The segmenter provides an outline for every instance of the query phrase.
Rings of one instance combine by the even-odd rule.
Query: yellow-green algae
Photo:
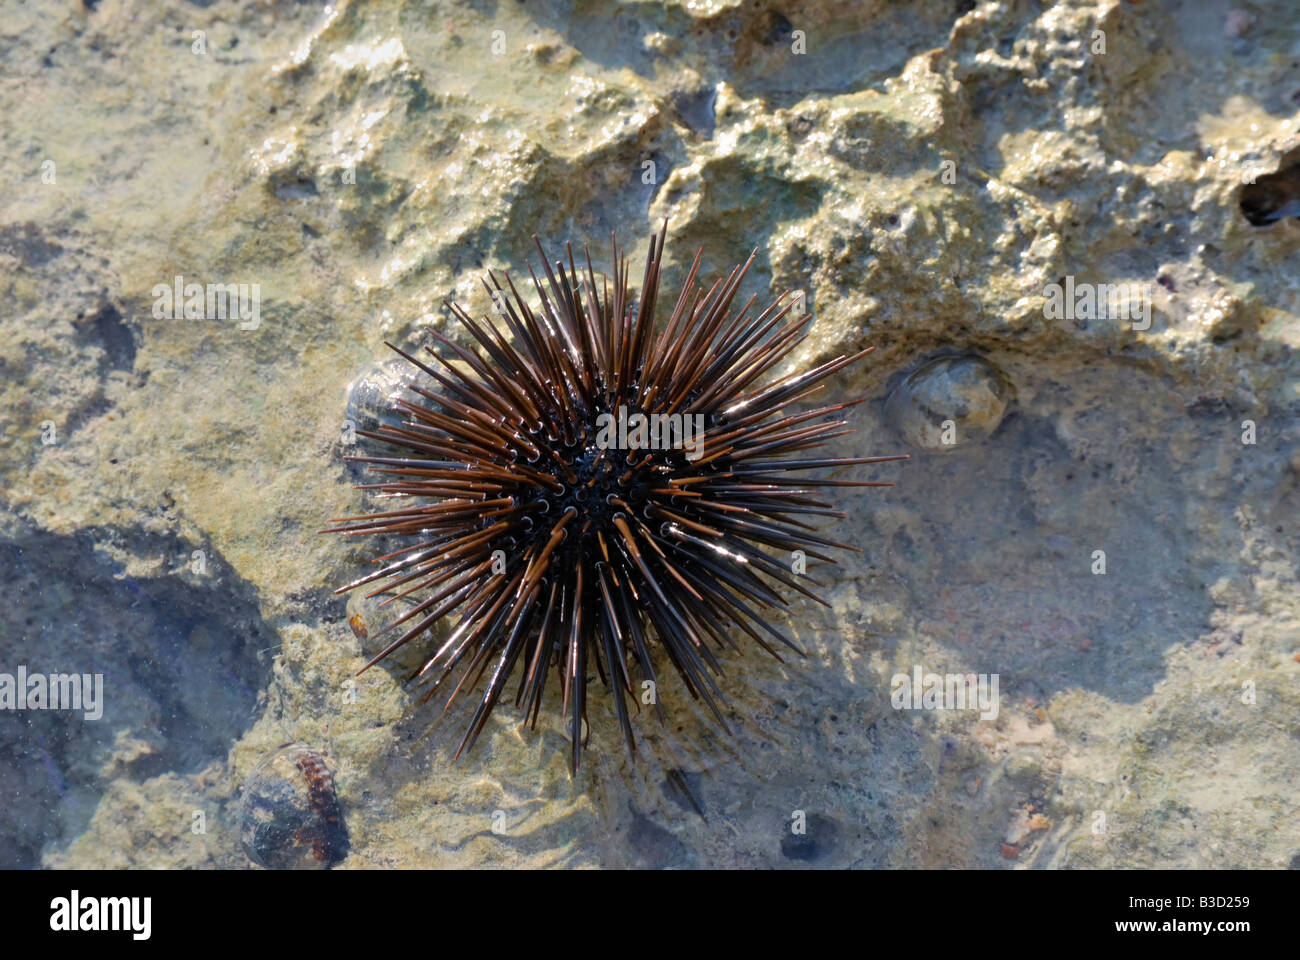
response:
[[[245,866],[233,821],[238,786],[266,750],[299,739],[331,758],[353,845],[345,866],[779,866],[793,810],[815,811],[840,827],[814,866],[1285,866],[1296,854],[1300,621],[1296,587],[1300,304],[1295,221],[1256,231],[1236,209],[1242,180],[1278,169],[1300,146],[1290,55],[1300,31],[1286,3],[1256,3],[1257,22],[1243,38],[1223,33],[1227,4],[983,3],[953,19],[953,3],[741,3],[474,5],[406,2],[147,4],[105,0],[94,10],[15,8],[0,26],[7,66],[0,129],[12,168],[0,221],[1,533],[70,544],[86,533],[121,575],[149,583],[188,576],[178,557],[202,547],[250,594],[269,633],[267,683],[246,731],[204,769],[137,777],[132,763],[165,747],[143,718],[124,724],[53,816],[61,832],[22,841],[55,866]],[[421,739],[430,712],[393,672],[369,671],[330,588],[355,573],[362,551],[313,531],[360,506],[339,461],[343,386],[391,341],[417,344],[449,295],[482,313],[484,268],[522,268],[534,232],[552,245],[589,239],[604,262],[611,228],[633,255],[666,216],[676,277],[700,244],[711,275],[759,248],[753,291],[805,289],[818,316],[799,363],[874,343],[878,352],[833,387],[845,397],[869,393],[843,455],[893,453],[879,410],[889,379],[940,346],[983,351],[1016,383],[1019,411],[993,444],[892,470],[899,488],[853,495],[839,534],[867,551],[830,574],[831,615],[800,602],[793,618],[808,661],[728,660],[726,691],[744,720],[728,739],[687,709],[630,764],[595,705],[589,767],[571,787],[558,730],[521,731],[501,709],[470,758],[449,763],[452,723]],[[940,671],[1003,671],[1000,719],[891,711],[888,678],[918,663]],[[1042,288],[1062,276],[1154,285],[1151,329],[1045,320]],[[151,289],[179,274],[203,282],[260,283],[262,325],[153,319]],[[109,302],[136,344],[129,368],[114,367],[85,322]],[[698,779],[706,821],[664,786],[670,762]],[[0,620],[4,647],[25,637],[20,605]],[[1087,573],[1092,550],[1105,546],[1112,566],[1103,579]],[[1241,420],[1257,422],[1261,442],[1241,445]],[[775,14],[806,37],[801,56]],[[47,419],[59,441],[39,443]]]

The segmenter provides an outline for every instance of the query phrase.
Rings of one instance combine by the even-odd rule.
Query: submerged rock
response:
[[[0,141],[25,164],[6,195],[0,250],[8,286],[0,323],[0,553],[77,538],[81,554],[119,565],[0,562],[11,604],[0,610],[0,647],[31,668],[103,671],[117,693],[94,730],[69,715],[9,716],[17,732],[0,749],[0,779],[21,802],[0,813],[0,865],[81,868],[248,867],[236,830],[180,830],[197,810],[226,810],[230,790],[282,743],[329,735],[335,768],[366,772],[348,806],[349,864],[433,868],[668,865],[1001,868],[1006,810],[1033,807],[1056,826],[1016,839],[1018,866],[1284,867],[1294,859],[1300,709],[1296,516],[1300,324],[1294,292],[1298,80],[1276,22],[1225,38],[1223,11],[1197,4],[807,3],[779,11],[733,0],[671,0],[627,16],[606,0],[537,12],[532,3],[460,5],[435,31],[399,2],[320,5],[162,1],[134,7],[128,31],[111,3],[50,19],[35,5],[8,5],[14,82],[0,88]],[[601,261],[612,230],[638,260],[663,218],[670,220],[669,288],[703,246],[702,284],[755,247],[757,268],[738,297],[801,289],[817,311],[807,348],[823,358],[875,344],[872,370],[846,375],[815,404],[879,395],[872,373],[915,373],[890,410],[928,436],[950,418],[961,454],[864,474],[899,486],[867,495],[834,535],[865,548],[836,571],[835,610],[776,617],[810,658],[763,676],[776,698],[729,684],[733,707],[758,726],[743,742],[700,740],[693,698],[663,687],[674,722],[635,755],[569,778],[562,730],[521,737],[508,714],[491,720],[478,758],[450,763],[458,732],[426,729],[401,670],[376,668],[339,690],[396,632],[378,635],[399,603],[348,610],[320,590],[361,558],[362,542],[315,535],[327,519],[392,508],[350,486],[385,479],[339,463],[345,387],[373,357],[380,381],[405,363],[381,343],[416,344],[430,330],[468,347],[474,338],[439,312],[445,296],[492,316],[480,279],[488,268],[525,278],[530,235]],[[1004,709],[993,726],[959,710],[904,717],[889,709],[890,673],[916,663],[1004,675]],[[1044,315],[1044,287],[1067,276],[1146,289],[1158,325],[1058,322]],[[181,276],[205,284],[260,284],[261,324],[154,318],[152,290]],[[1011,377],[1018,416],[956,412],[941,396],[969,402],[936,344],[980,344]],[[173,658],[192,706],[231,700],[235,710],[174,712],[171,665],[146,682],[123,636],[201,640]],[[901,452],[878,401],[855,408],[856,453]],[[359,430],[391,417],[384,385],[365,374],[352,399]],[[792,806],[833,811],[840,838],[830,845],[810,813],[807,834],[773,839]],[[588,731],[602,750],[620,750],[608,698],[592,697]],[[226,559],[195,575],[181,539]],[[629,843],[628,789],[647,821]],[[498,808],[527,838],[490,831]],[[408,643],[411,670],[437,637]],[[1095,550],[1108,555],[1108,575],[1090,573]],[[667,773],[678,769],[705,819]],[[1262,706],[1240,701],[1248,679]]]

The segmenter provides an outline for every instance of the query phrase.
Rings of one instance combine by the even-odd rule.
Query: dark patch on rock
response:
[[[86,709],[0,710],[0,782],[23,802],[0,804],[0,836],[11,838],[11,847],[0,844],[5,867],[38,867],[43,847],[53,839],[78,835],[96,806],[85,801],[116,775],[139,782],[171,772],[188,775],[225,760],[230,746],[252,725],[271,672],[266,650],[275,646],[275,631],[262,620],[255,593],[209,545],[195,558],[196,544],[117,528],[93,528],[68,537],[34,530],[0,542],[0,588],[8,599],[0,608],[0,669],[12,675],[21,664],[30,675],[100,675],[99,719],[88,719]],[[135,556],[163,557],[164,567],[153,577],[130,577],[100,549],[110,543]]]
[[[716,90],[710,87],[703,87],[692,91],[675,91],[670,98],[670,104],[685,125],[706,140],[711,139],[715,128],[715,114]]]
[[[627,843],[644,866],[650,869],[664,869],[689,865],[689,853],[687,849],[677,837],[645,816],[634,811],[632,824],[627,833]]]
[[[804,824],[805,830],[802,834],[789,832],[789,827],[781,843],[782,854],[788,859],[811,863],[821,862],[830,859],[834,854],[838,843],[840,832],[839,826],[834,820],[817,813],[809,813]]]
[[[1255,183],[1246,185],[1242,190],[1239,203],[1241,211],[1250,224],[1257,227],[1266,226],[1284,218],[1300,218],[1300,163],[1261,177]]]
[[[131,371],[134,367],[136,352],[136,344],[131,330],[124,321],[122,313],[111,303],[106,303],[85,321],[86,335],[100,345],[104,351],[104,363],[108,368]]]
[[[39,268],[62,253],[63,249],[59,246],[45,240],[39,227],[30,221],[5,228],[0,230],[0,255],[6,255],[17,258],[21,264],[29,268]]]

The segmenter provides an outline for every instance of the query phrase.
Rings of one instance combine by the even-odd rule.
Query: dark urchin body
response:
[[[764,613],[783,604],[782,585],[817,599],[791,570],[790,551],[829,561],[818,548],[857,549],[816,535],[806,517],[843,515],[811,496],[818,487],[887,485],[859,481],[793,478],[819,468],[902,458],[785,459],[850,431],[829,416],[851,404],[841,402],[794,415],[783,411],[819,391],[822,381],[870,350],[768,382],[768,373],[802,341],[811,317],[792,316],[783,296],[753,315],[754,297],[734,316],[730,305],[754,257],[706,292],[696,287],[699,253],[664,329],[654,324],[666,227],[651,243],[639,303],[629,301],[628,264],[615,247],[615,277],[598,283],[588,254],[581,280],[569,249],[568,264],[544,262],[546,283],[532,276],[542,310],[533,312],[511,282],[486,284],[511,339],[486,318],[478,324],[455,303],[450,310],[483,350],[472,352],[433,332],[447,359],[428,349],[430,364],[397,350],[442,389],[411,386],[415,399],[397,401],[405,423],[360,433],[403,449],[404,457],[356,457],[392,479],[369,485],[397,504],[396,509],[339,520],[341,534],[401,535],[412,543],[380,559],[383,567],[338,591],[376,583],[368,595],[411,596],[420,602],[380,632],[405,628],[364,670],[414,639],[443,617],[458,612],[458,625],[415,676],[436,675],[428,696],[458,673],[448,701],[487,682],[456,755],[473,744],[513,675],[520,674],[513,700],[535,724],[550,671],[557,668],[577,770],[590,669],[610,687],[627,746],[635,749],[628,705],[640,709],[634,685],[653,681],[655,710],[663,717],[651,649],[657,642],[692,697],[703,699],[723,725],[714,646],[733,645],[733,627],[779,658],[772,640],[798,650]],[[616,449],[598,443],[603,414],[617,416],[620,406],[633,413],[703,417],[702,448]]]

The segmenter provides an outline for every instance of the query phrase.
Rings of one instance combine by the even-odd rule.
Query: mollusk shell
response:
[[[910,445],[925,450],[943,452],[985,439],[998,428],[1014,395],[1014,388],[1006,375],[986,359],[972,354],[956,354],[933,357],[909,374],[892,390],[885,404],[885,415],[892,428]]]
[[[292,743],[281,747],[262,759],[251,773],[244,787],[240,808],[240,837],[243,850],[255,863],[270,869],[324,869],[347,856],[348,836],[334,789],[333,776],[321,755],[301,744]]]

